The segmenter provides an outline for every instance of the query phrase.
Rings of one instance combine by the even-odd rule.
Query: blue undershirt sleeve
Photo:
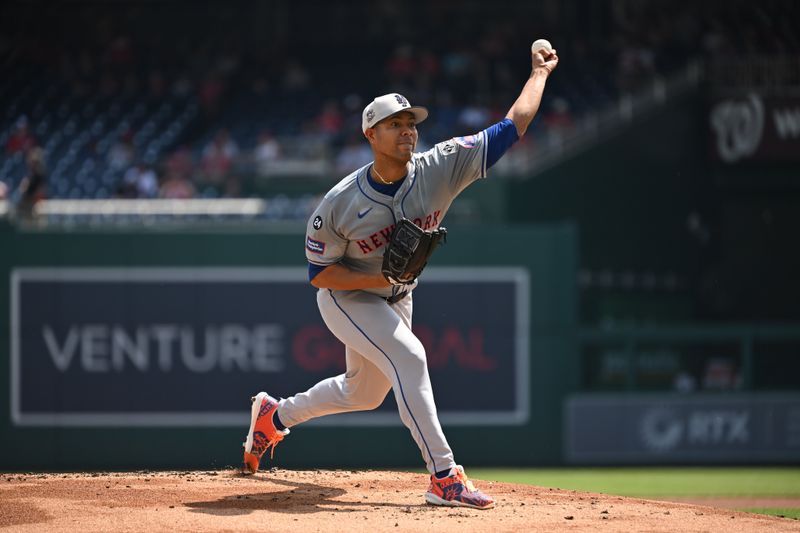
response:
[[[317,275],[327,267],[327,265],[317,265],[309,262],[308,266],[308,270],[309,282],[313,280]]]
[[[487,169],[494,165],[500,158],[519,138],[513,120],[506,118],[501,121],[491,126],[484,131],[487,143],[487,158],[486,167]]]

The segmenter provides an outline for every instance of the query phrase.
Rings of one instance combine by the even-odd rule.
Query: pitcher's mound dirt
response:
[[[624,532],[644,531],[653,532],[715,531],[734,532],[800,532],[799,521],[686,504],[654,501],[476,480],[477,486],[497,499],[497,508],[487,511],[429,506],[424,503],[427,475],[381,471],[298,471],[271,469],[246,478],[234,471],[47,474],[0,474],[0,527],[12,531],[45,531],[49,533],[85,531],[170,531],[337,532],[434,531],[438,533],[559,531]]]

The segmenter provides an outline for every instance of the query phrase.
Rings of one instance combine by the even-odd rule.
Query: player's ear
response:
[[[370,143],[370,144],[374,144],[375,138],[375,128],[367,128],[364,133],[365,136]]]

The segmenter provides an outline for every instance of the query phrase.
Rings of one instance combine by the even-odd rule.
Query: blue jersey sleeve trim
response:
[[[330,265],[317,265],[309,262],[308,269],[309,282],[313,280],[319,273]]]
[[[491,168],[519,138],[514,123],[510,118],[505,119],[491,126],[483,131],[486,138],[487,150],[486,169]]]

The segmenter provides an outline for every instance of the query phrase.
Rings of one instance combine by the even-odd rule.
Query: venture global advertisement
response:
[[[50,268],[14,270],[11,281],[11,417],[17,426],[239,426],[249,421],[249,397],[262,389],[279,398],[305,391],[320,380],[345,371],[344,346],[326,329],[316,306],[315,289],[308,284],[305,269],[165,268]],[[440,419],[446,424],[493,424],[524,424],[528,417],[528,277],[524,268],[430,268],[414,293],[414,330],[425,346]],[[392,393],[378,410],[318,419],[310,423],[345,425],[400,425]],[[475,393],[482,390],[494,391],[489,395]]]

